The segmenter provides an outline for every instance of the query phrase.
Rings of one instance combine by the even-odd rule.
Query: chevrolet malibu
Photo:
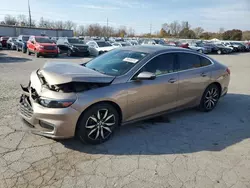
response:
[[[59,62],[48,63],[41,69],[32,72],[28,86],[22,86],[23,93],[20,99],[20,112],[22,117],[31,128],[33,133],[56,139],[63,138],[68,138],[76,136],[83,142],[93,144],[98,144],[107,141],[113,134],[118,126],[138,121],[147,119],[167,113],[193,107],[197,107],[202,111],[209,112],[215,108],[220,98],[227,93],[230,79],[230,70],[226,67],[215,60],[203,54],[190,50],[176,47],[154,46],[133,46],[129,47],[119,48],[106,53],[84,64],[65,63]]]

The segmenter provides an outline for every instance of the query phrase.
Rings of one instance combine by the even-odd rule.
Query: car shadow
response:
[[[0,53],[0,63],[21,63],[29,61],[31,61],[31,59],[21,57],[17,57],[9,56],[9,55],[4,53]]]
[[[228,147],[245,140],[250,137],[250,95],[234,94],[229,94],[220,100],[217,107],[211,112],[207,113],[203,113],[196,110],[187,110],[168,115],[163,118],[146,121],[121,127],[117,131],[113,138],[107,142],[99,145],[86,145],[75,139],[60,141],[65,147],[82,152],[91,154],[132,155],[142,154],[145,155],[152,155],[190,153],[204,151],[220,151]]]

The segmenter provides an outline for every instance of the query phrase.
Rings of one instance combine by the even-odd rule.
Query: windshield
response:
[[[103,41],[99,42],[101,41],[97,42],[97,43],[99,47],[103,47],[112,46],[110,43]]]
[[[86,64],[86,67],[108,75],[117,76],[123,75],[124,74],[130,70],[133,66],[139,62],[145,57],[147,56],[147,53],[125,50],[116,49],[106,53],[92,60]]]
[[[42,37],[35,37],[36,42],[41,43],[55,43],[53,41],[48,38]]]
[[[22,39],[24,41],[28,41],[29,40],[29,36],[23,36]]]
[[[78,44],[84,44],[84,42],[78,39],[74,38],[69,38],[68,41],[69,43]]]

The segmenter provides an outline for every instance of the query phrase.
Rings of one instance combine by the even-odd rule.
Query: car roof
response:
[[[190,50],[188,49],[176,47],[171,46],[149,45],[143,45],[139,46],[131,46],[120,48],[123,50],[127,50],[138,51],[146,53],[153,53],[165,51],[167,52],[168,51],[185,51],[190,52]]]

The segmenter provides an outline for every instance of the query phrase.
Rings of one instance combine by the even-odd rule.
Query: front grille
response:
[[[47,50],[55,50],[56,49],[55,46],[44,46],[44,49]]]
[[[31,103],[29,97],[25,95],[22,95],[20,101],[20,110],[21,114],[28,118],[31,118],[33,114],[33,109],[31,105]]]

